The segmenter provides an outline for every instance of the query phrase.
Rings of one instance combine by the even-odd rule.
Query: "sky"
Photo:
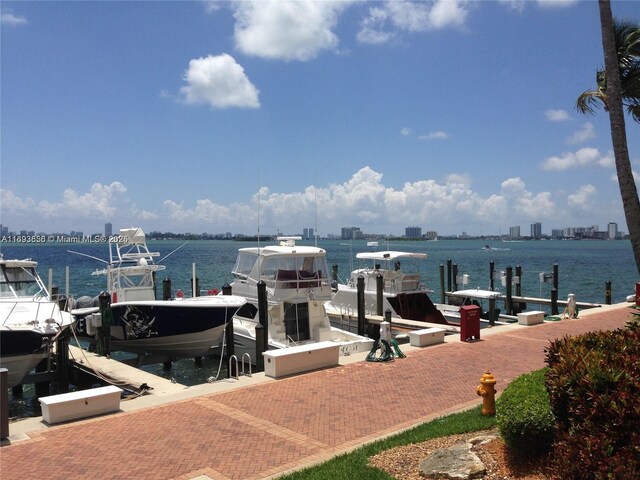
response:
[[[319,235],[339,234],[341,227],[357,226],[365,233],[402,235],[410,225],[443,235],[507,233],[516,224],[526,236],[531,223],[541,222],[543,234],[554,228],[598,226],[603,231],[611,221],[627,232],[615,171],[608,114],[582,115],[574,107],[579,94],[595,87],[595,73],[603,64],[598,5],[596,1],[281,1],[12,2],[1,1],[0,112],[0,223],[12,230],[102,232],[107,221],[116,229],[134,226],[150,231],[205,233],[297,233],[313,227]],[[625,117],[630,156],[637,184],[640,178],[640,125]],[[614,17],[639,23],[640,3],[612,1]]]

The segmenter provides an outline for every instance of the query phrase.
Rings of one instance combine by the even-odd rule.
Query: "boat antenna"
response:
[[[172,251],[157,262],[158,264],[160,263],[174,253],[190,242],[187,241]]]
[[[314,219],[315,227],[314,232],[315,246],[317,249],[318,245],[318,234],[317,230],[318,226],[317,219],[317,178],[318,177],[314,176]]]
[[[109,262],[100,258],[94,256],[79,252],[75,251],[67,250],[68,253],[71,253],[86,257],[102,262],[106,264],[109,264]]]

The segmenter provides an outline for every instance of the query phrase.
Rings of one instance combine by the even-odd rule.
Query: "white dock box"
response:
[[[529,312],[524,312],[517,314],[518,320],[518,325],[527,325],[527,326],[531,325],[540,324],[544,322],[544,311],[527,311]]]
[[[123,390],[114,386],[105,386],[96,388],[66,393],[39,398],[42,411],[43,419],[46,423],[51,424],[93,416],[120,410],[120,402],[121,394]]]
[[[305,345],[296,346],[281,349],[269,350],[263,353],[265,369],[265,375],[274,378],[279,378],[284,376],[332,366],[337,366],[339,363],[339,351],[340,345],[336,343],[328,341],[324,341]]]
[[[419,347],[442,343],[444,342],[445,330],[440,328],[432,327],[434,328],[429,328],[411,331],[409,333],[410,345],[413,346],[419,346]]]

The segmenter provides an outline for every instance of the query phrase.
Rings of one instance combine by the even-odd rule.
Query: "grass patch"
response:
[[[430,439],[488,429],[496,426],[495,417],[482,415],[480,406],[472,409],[442,417],[420,425],[401,433],[372,443],[359,448],[349,453],[338,456],[324,463],[292,473],[280,478],[288,480],[311,480],[343,478],[368,480],[383,479],[388,480],[393,478],[385,472],[367,465],[368,458],[382,451],[396,447],[425,441]]]

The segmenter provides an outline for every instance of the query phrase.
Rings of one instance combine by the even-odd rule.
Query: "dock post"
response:
[[[337,264],[333,264],[332,267],[332,281],[336,283],[337,286],[338,276],[338,266]]]
[[[451,292],[452,290],[452,260],[448,258],[447,263],[447,291]]]
[[[489,317],[490,326],[494,326],[495,325],[496,317],[496,299],[494,298],[490,298],[489,301]]]
[[[558,291],[555,287],[551,289],[551,314],[553,315],[557,315],[559,314],[558,305]]]
[[[166,277],[163,281],[163,300],[170,300],[171,298],[171,281],[169,277]]]
[[[506,291],[505,310],[508,315],[513,315],[512,287],[512,283],[513,271],[511,266],[506,267]]]
[[[366,326],[365,325],[365,309],[364,278],[361,274],[357,279],[357,308],[358,330],[358,335],[364,335]]]
[[[263,353],[268,350],[268,309],[266,289],[266,283],[262,280],[260,280],[257,285],[258,301],[258,323],[255,329],[256,337],[256,371],[260,372],[264,371],[264,360]]]
[[[440,264],[439,268],[440,278],[440,284],[441,290],[440,303],[444,304],[445,302],[445,275],[444,264]]]
[[[197,277],[194,278],[196,279],[192,278],[192,297],[198,297],[200,292],[199,291],[199,278]]]
[[[557,291],[558,290],[559,276],[558,270],[559,272],[558,264],[553,264],[553,289],[554,287]]]
[[[233,318],[227,322],[225,329],[226,358],[230,367],[227,373],[227,378],[236,378],[238,375],[237,369],[238,367],[237,362],[231,362],[230,360],[235,354],[234,325]],[[232,287],[227,282],[222,288],[222,295],[232,295]],[[221,352],[221,357],[223,356],[224,352]]]
[[[489,287],[490,291],[494,291],[494,279],[495,269],[495,265],[494,261],[490,261],[489,270],[489,280],[490,278]]]
[[[384,282],[384,278],[382,274],[378,273],[376,277],[376,315],[383,316],[383,304]]]
[[[51,290],[50,294],[52,302],[53,301],[57,301],[59,293],[59,287],[55,284],[51,286]]]
[[[515,283],[515,295],[521,298],[522,294],[522,266],[516,264],[515,271],[515,275],[514,279]],[[513,303],[513,314],[517,314],[516,315],[526,309],[526,304],[519,302],[521,301],[517,301]]]
[[[458,289],[458,266],[455,262],[452,266],[452,275],[454,287],[454,291],[457,291]]]
[[[70,335],[70,329],[67,329],[60,334],[56,341],[56,355],[57,377],[57,392],[62,393],[67,393],[69,390],[69,373],[70,369],[69,354],[69,346],[68,346]]]
[[[8,369],[4,368],[0,368],[0,438],[5,439],[9,437],[9,412],[8,389],[7,385],[8,383]]]
[[[607,281],[605,287],[605,302],[608,306],[612,304],[612,283],[611,281]]]

